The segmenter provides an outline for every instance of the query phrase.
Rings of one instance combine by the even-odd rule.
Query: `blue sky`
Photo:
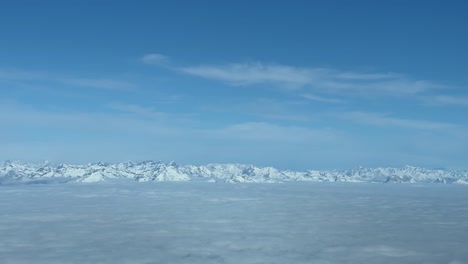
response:
[[[291,169],[317,169],[413,165],[417,166],[467,169],[468,143],[468,18],[468,4],[462,1],[233,1],[229,3],[216,1],[11,1],[0,8],[0,160],[51,161],[72,163],[153,159],[196,164],[235,162]]]

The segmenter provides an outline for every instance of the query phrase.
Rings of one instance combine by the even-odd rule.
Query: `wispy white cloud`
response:
[[[129,90],[133,88],[134,90],[135,86],[134,85],[129,83],[115,80],[107,79],[100,79],[80,78],[59,78],[61,79],[56,79],[56,81],[75,86],[84,87],[113,90]]]
[[[168,135],[175,134],[178,129],[167,122],[160,120],[156,122],[147,119],[140,115],[136,117],[129,115],[125,112],[124,113],[114,112],[110,113],[106,112],[61,111],[57,110],[46,110],[13,103],[2,103],[0,106],[0,122],[9,124],[8,129],[14,129],[18,130],[24,127],[30,127],[27,129],[56,129],[73,132],[88,133],[106,133],[111,132],[114,134],[120,131],[131,131],[136,134],[152,134],[161,135],[166,134]],[[125,108],[127,112],[136,112],[143,111],[144,114],[148,114],[145,109],[139,109],[135,106],[128,106],[122,105],[121,108]]]
[[[167,113],[163,112],[156,111],[153,107],[145,107],[138,105],[133,104],[111,103],[112,104],[108,104],[108,107],[114,110],[116,110],[125,113],[133,114],[141,117],[152,118],[161,118],[166,117],[169,115]]]
[[[49,78],[49,75],[44,73],[39,72],[35,72],[19,70],[10,70],[0,69],[0,79],[4,80],[8,80],[29,79],[45,79]]]
[[[326,141],[335,140],[339,137],[338,133],[329,129],[317,129],[295,126],[285,126],[264,122],[246,122],[227,126],[219,129],[203,130],[202,132],[211,136],[226,138],[231,138],[261,141],[288,142],[295,142]]]
[[[145,63],[147,64],[151,64],[160,65],[165,64],[169,62],[169,58],[167,56],[160,54],[153,53],[151,54],[147,54],[143,56],[141,60]]]
[[[194,131],[194,126],[198,123],[197,114],[191,113],[175,113],[159,111],[152,107],[147,107],[135,104],[116,103],[116,102],[103,105],[101,110],[97,109],[92,111],[76,110],[72,110],[61,107],[45,107],[28,105],[11,101],[0,101],[0,123],[9,124],[2,131],[21,131],[26,128],[28,131],[45,129],[53,134],[59,131],[78,133],[82,136],[86,134],[93,135],[121,135],[121,133],[135,135],[176,137],[178,135]]]
[[[440,95],[435,95],[437,96],[427,97],[425,98],[425,102],[432,105],[455,106],[468,106],[468,97],[464,96],[460,96]]]
[[[225,103],[221,104],[204,105],[201,109],[204,111],[220,113],[229,113],[240,114],[262,119],[296,122],[306,122],[312,120],[313,116],[303,110],[309,106],[307,102],[291,100],[277,100],[270,98],[260,98],[247,102],[228,104]]]
[[[82,87],[99,89],[110,90],[120,90],[122,91],[135,89],[137,87],[133,84],[128,82],[117,80],[105,78],[87,78],[67,76],[57,74],[40,72],[31,71],[15,70],[4,70],[0,69],[0,80],[25,81],[38,81],[49,82],[59,84],[66,86],[77,87]]]
[[[468,97],[457,97],[449,95],[460,88],[431,81],[413,78],[407,75],[391,72],[343,71],[329,68],[311,67],[298,67],[287,65],[257,62],[237,63],[212,65],[206,64],[182,66],[175,64],[167,65],[168,57],[161,54],[148,54],[143,57],[142,61],[149,64],[156,64],[173,71],[202,78],[223,82],[230,85],[241,86],[267,85],[271,87],[278,87],[302,98],[313,101],[332,104],[344,103],[349,100],[391,97],[399,99],[404,98],[417,101],[423,101],[430,105],[437,105],[468,106]],[[431,97],[430,94],[439,94]]]
[[[325,97],[312,94],[308,93],[309,94],[302,94],[301,96],[306,99],[319,102],[330,103],[342,103],[342,100],[335,98]]]
[[[337,73],[336,77],[340,79],[357,80],[377,80],[388,79],[403,78],[404,76],[400,74],[394,73],[367,73],[347,72]]]
[[[204,78],[222,81],[235,85],[271,84],[278,85],[291,89],[302,89],[321,93],[338,94],[344,93],[358,95],[401,95],[416,94],[429,90],[445,88],[447,86],[423,80],[415,80],[403,75],[392,73],[372,73],[350,72],[341,71],[323,68],[309,68],[288,66],[276,64],[250,63],[243,64],[235,64],[208,66],[206,65],[196,66],[180,67],[178,70],[184,73]]]
[[[232,84],[240,85],[244,85],[264,83],[278,83],[298,88],[310,83],[321,75],[326,70],[320,69],[305,69],[288,66],[276,65],[267,65],[260,63],[249,63],[247,64],[232,64],[221,66],[192,66],[179,68],[180,71],[188,74],[210,79],[214,79],[228,82]]]
[[[356,111],[354,112],[336,114],[335,116],[343,118],[349,120],[353,122],[371,125],[378,126],[392,126],[412,129],[431,130],[453,130],[461,127],[455,124],[423,120],[407,119],[400,118],[396,117],[392,117],[391,115],[383,113],[363,112]]]

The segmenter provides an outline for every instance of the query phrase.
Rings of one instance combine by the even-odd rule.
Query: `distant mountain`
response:
[[[242,164],[211,164],[203,166],[181,165],[171,162],[167,163],[160,161],[128,162],[111,164],[107,163],[92,163],[79,165],[63,164],[56,165],[46,162],[39,164],[6,161],[0,164],[0,184],[16,183],[85,182],[98,182],[115,179],[126,179],[140,182],[157,181],[195,181],[218,182],[248,182],[269,183],[299,181],[328,182],[359,182],[392,183],[447,183],[468,184],[468,172],[440,169],[429,169],[407,166],[400,168],[368,168],[360,167],[348,170],[328,170],[320,171],[316,170],[300,171],[281,170],[271,167],[260,167]]]

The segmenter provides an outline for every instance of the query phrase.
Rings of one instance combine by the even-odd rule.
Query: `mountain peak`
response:
[[[169,166],[177,167],[179,165],[174,161],[170,161],[170,162],[166,164]]]

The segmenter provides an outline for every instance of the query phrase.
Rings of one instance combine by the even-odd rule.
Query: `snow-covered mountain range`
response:
[[[173,162],[166,163],[161,161],[127,162],[111,164],[107,163],[94,163],[78,165],[64,164],[53,164],[46,162],[39,164],[6,161],[0,164],[0,183],[14,183],[85,182],[99,182],[114,179],[127,179],[140,182],[157,181],[196,181],[219,182],[276,182],[299,181],[332,182],[350,182],[413,183],[451,183],[468,184],[468,172],[439,169],[427,169],[409,166],[398,168],[368,168],[360,167],[349,170],[334,170],[320,171],[316,170],[300,171],[281,170],[271,167],[257,167],[252,165],[238,164],[211,164],[203,166],[185,165],[180,165]]]

